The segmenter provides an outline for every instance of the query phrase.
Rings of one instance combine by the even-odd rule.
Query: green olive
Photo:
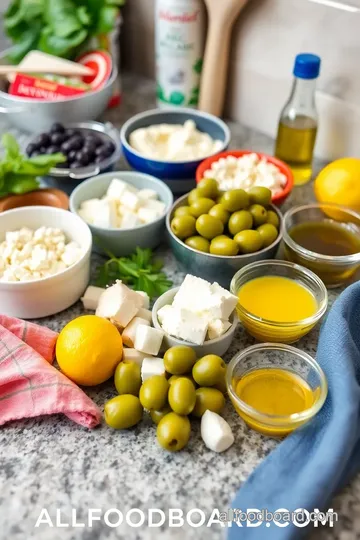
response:
[[[176,209],[174,213],[174,217],[180,217],[186,215],[192,215],[191,212],[190,206],[181,206]]]
[[[256,186],[248,190],[248,192],[250,200],[250,204],[258,204],[267,207],[271,202],[272,194],[271,190],[265,187]]]
[[[218,195],[218,184],[216,180],[208,178],[204,178],[199,182],[197,186],[197,190],[201,193],[203,197],[207,197],[211,199],[215,199]]]
[[[230,256],[234,256],[238,254],[239,248],[236,242],[227,236],[222,235],[216,237],[211,241],[210,248],[210,253],[214,255]]]
[[[212,387],[219,390],[225,395],[227,394],[227,388],[225,380],[225,376],[223,377],[222,377],[220,381]]]
[[[240,189],[234,189],[228,191],[224,193],[221,199],[221,202],[225,208],[227,210],[231,212],[235,212],[242,209],[247,208],[249,204],[249,196],[244,190]]]
[[[225,363],[222,358],[214,354],[210,354],[203,357],[197,361],[192,370],[192,374],[194,379],[199,386],[212,386],[220,382],[225,375],[226,369]]]
[[[189,192],[188,199],[188,203],[189,205],[193,204],[193,202],[197,199],[201,197],[203,197],[202,192],[196,189],[193,189],[193,190]]]
[[[191,372],[192,369],[197,360],[196,352],[190,347],[186,346],[174,346],[167,350],[164,356],[164,362],[165,370],[169,373],[173,375],[182,375]]]
[[[202,417],[206,410],[209,410],[218,414],[220,414],[223,409],[225,405],[225,398],[222,392],[215,388],[201,387],[196,390],[196,401],[195,406],[191,414],[196,417]]]
[[[172,375],[168,380],[168,381],[170,385],[172,384],[181,377],[184,377],[190,380],[193,384],[196,389],[197,385],[194,379],[193,378],[191,372],[190,374],[176,375]]]
[[[244,254],[253,253],[259,251],[262,247],[262,239],[260,233],[256,230],[245,230],[238,233],[234,238],[235,241],[238,245],[241,253]]]
[[[193,236],[196,232],[196,221],[194,217],[189,215],[174,217],[171,222],[171,228],[173,232],[178,238],[183,239]]]
[[[194,249],[198,251],[204,252],[207,253],[210,251],[210,241],[200,236],[191,236],[185,240],[185,244]]]
[[[267,218],[266,222],[271,224],[275,226],[278,230],[280,223],[280,221],[278,216],[276,212],[272,210],[268,210],[267,213]]]
[[[133,362],[120,362],[117,367],[115,371],[114,377],[114,381],[116,389],[119,395],[126,394],[132,394],[138,397],[141,385],[141,368],[137,363]]]
[[[212,216],[221,220],[224,225],[228,223],[230,216],[230,212],[226,210],[224,206],[221,204],[216,204],[216,205],[212,207],[208,213]]]
[[[151,409],[160,410],[166,405],[168,396],[169,384],[165,377],[161,375],[154,375],[145,381],[142,385],[140,391],[139,398],[141,403],[143,407],[147,409]]]
[[[253,218],[253,222],[255,227],[257,227],[265,223],[267,219],[267,213],[266,209],[262,206],[258,204],[254,204],[249,207],[249,211],[251,214]]]
[[[112,399],[106,402],[104,408],[104,414],[105,422],[111,427],[115,429],[125,429],[133,427],[141,421],[143,413],[143,408],[138,397],[130,394],[123,394]]]
[[[185,447],[189,440],[191,431],[191,427],[190,422],[187,416],[181,416],[173,412],[171,412],[163,417],[160,421],[157,427],[157,439],[161,447],[169,451],[178,451]]]
[[[169,413],[172,412],[172,411],[169,405],[165,405],[161,410],[150,410],[150,415],[152,420],[156,425],[159,424],[160,420]]]
[[[228,226],[230,233],[234,236],[239,232],[247,229],[251,229],[253,225],[253,218],[250,212],[246,210],[241,210],[232,214],[229,221]]]
[[[208,198],[203,197],[197,199],[192,203],[190,207],[191,209],[191,214],[196,218],[197,218],[203,214],[207,214],[211,208],[215,205],[214,201]]]
[[[223,223],[219,219],[209,215],[205,214],[199,217],[196,221],[196,229],[199,235],[210,240],[217,236],[221,235],[223,233],[224,227]]]
[[[266,223],[262,225],[257,229],[261,237],[263,245],[263,247],[267,247],[271,245],[276,239],[278,236],[278,232],[277,228],[273,225],[269,223]]]
[[[180,377],[170,385],[168,400],[170,406],[175,413],[182,415],[187,415],[191,413],[194,408],[196,400],[195,386],[188,378],[184,377]]]

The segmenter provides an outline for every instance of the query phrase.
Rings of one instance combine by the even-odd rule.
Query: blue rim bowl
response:
[[[214,155],[227,149],[230,142],[230,131],[227,125],[220,119],[210,114],[191,109],[183,108],[167,110],[156,109],[135,115],[124,124],[120,132],[120,137],[123,153],[130,166],[134,169],[141,172],[153,175],[166,182],[172,191],[176,193],[183,193],[195,187],[195,183],[196,169],[204,159],[211,156],[205,156],[202,159],[177,162],[170,162],[158,160],[153,160],[145,157],[131,147],[129,140],[130,135],[134,130],[151,126],[163,123],[174,124],[183,124],[188,120],[192,120],[196,123],[197,129],[208,134],[214,139],[221,140],[223,143],[222,147]]]

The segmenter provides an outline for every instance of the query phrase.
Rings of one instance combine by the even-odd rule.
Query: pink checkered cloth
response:
[[[44,415],[62,413],[75,422],[87,428],[93,428],[101,422],[101,412],[92,400],[79,388],[52,365],[55,354],[55,346],[58,334],[47,328],[25,321],[0,314],[0,426],[10,421]]]

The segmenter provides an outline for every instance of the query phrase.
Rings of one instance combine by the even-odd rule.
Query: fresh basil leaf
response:
[[[55,166],[55,165],[66,161],[66,156],[61,153],[57,153],[48,155],[46,154],[28,158],[23,164],[30,164],[36,167],[46,167],[50,168]]]
[[[70,39],[73,36],[83,30],[83,26],[77,15],[76,9],[73,0],[45,0],[45,7],[44,16],[45,22],[51,30],[53,37]]]
[[[6,152],[6,155],[7,159],[15,159],[19,156],[20,152],[20,149],[18,144],[14,136],[9,133],[5,133],[1,138],[1,142]]]
[[[108,34],[113,30],[115,26],[115,22],[119,12],[117,7],[109,6],[104,6],[98,13],[97,25],[95,29],[95,35],[104,34]]]
[[[34,190],[39,187],[39,182],[32,176],[20,176],[14,173],[13,174],[9,173],[5,179],[5,186],[10,193],[19,194],[23,194]]]
[[[45,27],[42,31],[39,39],[38,46],[39,50],[47,53],[66,58],[72,57],[76,48],[84,42],[88,36],[87,30],[82,29],[68,37],[60,37],[52,33],[52,29],[49,27]]]
[[[7,35],[13,40],[14,44],[7,52],[6,56],[8,61],[14,64],[18,64],[30,50],[37,48],[37,44],[40,37],[41,29],[42,25],[40,20],[33,20],[30,25],[25,22],[13,28],[6,30]]]

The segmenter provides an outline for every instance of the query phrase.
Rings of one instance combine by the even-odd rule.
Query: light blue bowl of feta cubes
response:
[[[126,256],[133,252],[136,247],[153,249],[160,244],[164,237],[166,215],[173,203],[173,196],[171,190],[161,181],[150,175],[133,171],[115,171],[97,176],[80,183],[70,196],[70,210],[84,220],[89,226],[93,234],[95,251],[102,253],[106,250],[117,256]]]

